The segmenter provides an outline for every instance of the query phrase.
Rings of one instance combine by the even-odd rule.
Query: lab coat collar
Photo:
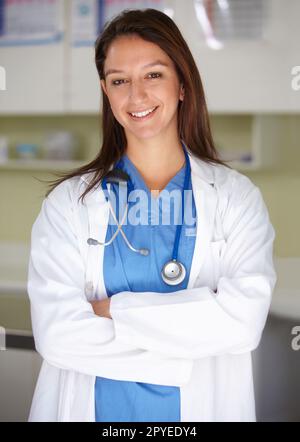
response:
[[[214,166],[202,160],[197,157],[187,148],[187,150],[190,160],[191,165],[191,169],[198,178],[207,183],[211,185],[213,185],[215,181],[214,173],[213,172],[213,168]],[[90,183],[94,175],[94,172],[89,172],[87,173],[82,175],[81,178],[86,184]],[[111,165],[110,170],[113,169]]]

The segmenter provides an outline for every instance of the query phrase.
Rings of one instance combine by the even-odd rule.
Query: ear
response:
[[[106,84],[105,85],[105,80],[101,79],[100,82],[103,92],[107,95]]]
[[[185,94],[184,90],[184,86],[185,85],[181,84],[180,95],[179,99],[182,101],[184,100],[184,94]]]

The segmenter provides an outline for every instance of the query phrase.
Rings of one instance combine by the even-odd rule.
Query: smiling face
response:
[[[105,80],[101,80],[102,89],[107,95],[112,111],[116,119],[124,128],[127,140],[131,137],[139,139],[150,139],[173,131],[177,132],[177,110],[179,100],[183,100],[183,93],[173,61],[161,48],[154,43],[146,41],[136,35],[118,37],[112,42],[108,49],[104,67]],[[144,111],[154,111],[146,116]],[[135,116],[130,114],[139,113]]]

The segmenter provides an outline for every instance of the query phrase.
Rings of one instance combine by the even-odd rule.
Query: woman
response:
[[[102,147],[98,155],[91,163],[57,180],[43,202],[41,211],[33,226],[28,281],[33,330],[37,350],[44,359],[32,404],[29,421],[255,421],[251,352],[258,346],[265,323],[276,278],[272,260],[274,233],[260,190],[245,176],[227,166],[219,159],[213,143],[201,80],[190,50],[173,21],[166,15],[154,9],[125,11],[108,23],[96,42],[96,63],[103,94]],[[168,206],[163,204],[173,193],[178,196]],[[159,216],[172,215],[170,222],[162,223]],[[143,203],[134,198],[138,191]]]

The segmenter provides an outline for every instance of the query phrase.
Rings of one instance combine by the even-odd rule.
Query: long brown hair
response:
[[[213,142],[205,96],[199,72],[190,50],[179,29],[170,17],[159,10],[148,8],[149,9],[125,10],[105,24],[103,31],[98,37],[95,43],[95,62],[100,79],[105,79],[104,72],[104,65],[108,48],[115,38],[125,35],[137,35],[147,41],[157,44],[173,61],[180,81],[184,87],[184,100],[178,102],[178,134],[193,154],[200,159],[206,162],[216,163],[231,167],[221,160]],[[67,179],[90,172],[94,172],[91,181],[80,197],[83,201],[86,194],[95,187],[108,172],[113,164],[120,159],[126,149],[126,137],[124,129],[115,118],[111,109],[107,96],[103,93],[103,101],[102,124],[103,139],[101,148],[95,159],[83,166],[71,172],[57,174],[60,178],[51,182],[47,195],[59,184]]]

